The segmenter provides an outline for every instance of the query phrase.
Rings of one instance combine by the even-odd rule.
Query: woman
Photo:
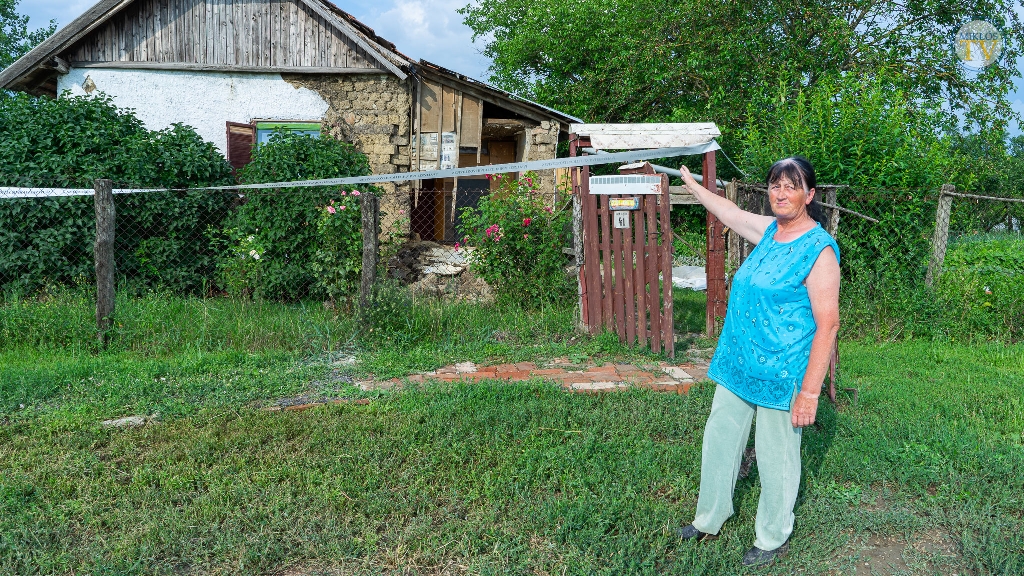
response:
[[[818,399],[839,326],[838,300],[840,280],[838,245],[819,223],[821,210],[815,199],[815,174],[808,160],[794,156],[775,163],[768,172],[767,185],[774,218],[743,211],[737,205],[697,184],[685,166],[681,168],[685,184],[692,194],[730,229],[756,245],[732,281],[726,319],[707,376],[718,384],[703,438],[701,481],[696,513],[692,524],[676,530],[681,539],[698,540],[716,537],[725,521],[734,513],[732,497],[752,419],[756,412],[755,449],[762,488],[755,523],[756,540],[741,561],[747,566],[767,564],[787,553],[801,473],[800,450],[802,427],[814,424]]]

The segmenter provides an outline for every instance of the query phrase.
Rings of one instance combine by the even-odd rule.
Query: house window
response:
[[[256,140],[257,144],[267,144],[276,131],[281,130],[295,134],[308,135],[314,137],[319,136],[321,127],[319,122],[314,123],[306,122],[256,122]]]

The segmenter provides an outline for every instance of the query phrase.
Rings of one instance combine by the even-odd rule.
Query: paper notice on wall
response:
[[[441,160],[440,169],[451,169],[457,167],[458,150],[456,146],[456,132],[444,132],[442,135]]]
[[[436,164],[438,156],[438,133],[421,133],[419,140],[419,157],[421,161],[431,161],[431,164]],[[417,143],[414,138],[413,152],[414,158],[416,153]]]

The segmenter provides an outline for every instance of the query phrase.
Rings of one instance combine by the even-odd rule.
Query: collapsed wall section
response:
[[[324,117],[324,128],[333,137],[353,144],[356,149],[367,156],[373,174],[389,174],[409,171],[410,162],[410,113],[414,89],[410,81],[383,74],[355,74],[351,75],[286,75],[285,79],[292,84],[316,92],[329,104]],[[388,241],[387,234],[407,235],[410,182],[378,184],[385,192],[381,202],[383,241]]]

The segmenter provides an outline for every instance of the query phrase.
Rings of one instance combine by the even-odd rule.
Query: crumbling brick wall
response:
[[[336,75],[290,75],[285,77],[290,83],[315,91],[328,102],[329,106],[324,121],[332,136],[352,144],[368,157],[373,174],[388,174],[408,171],[410,164],[410,117],[413,89],[410,81],[383,74],[340,74]],[[386,191],[381,203],[382,221],[382,241],[387,241],[392,233],[399,236],[408,235],[408,223],[410,182],[379,184]]]
[[[559,123],[552,121],[543,121],[537,126],[526,129],[525,134],[526,142],[523,161],[548,160],[556,158],[559,133]],[[550,170],[538,171],[538,190],[546,194],[554,192],[555,184],[555,170]]]

